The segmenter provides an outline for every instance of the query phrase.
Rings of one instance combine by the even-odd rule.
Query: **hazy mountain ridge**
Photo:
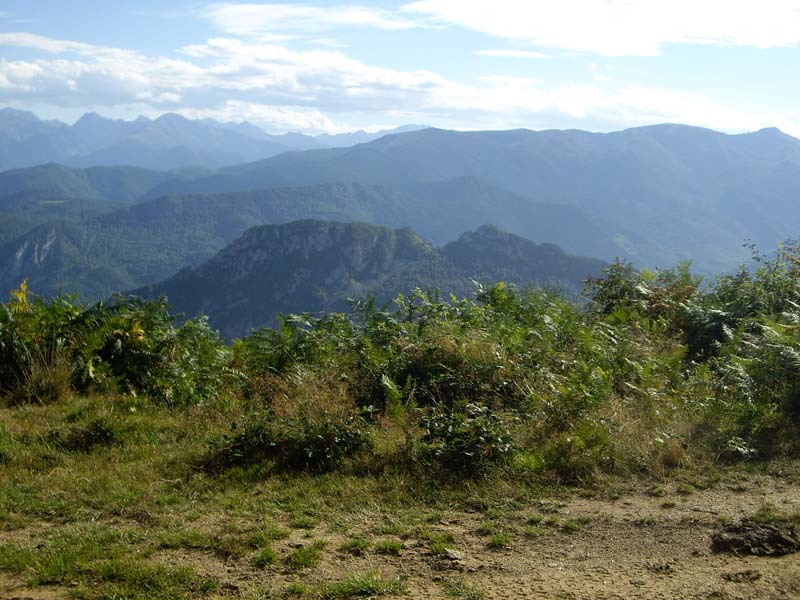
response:
[[[0,110],[0,170],[26,167],[53,162],[79,167],[124,165],[163,170],[197,166],[214,168],[262,159],[285,152],[349,145],[370,141],[396,130],[369,133],[362,131],[345,134],[311,136],[297,133],[272,135],[249,123],[223,123],[210,119],[192,120],[173,113],[167,113],[153,120],[143,117],[130,121],[103,118],[95,113],[87,113],[71,126],[58,121],[43,121],[30,112],[7,108]],[[406,131],[422,126],[403,126],[396,131]]]
[[[164,282],[133,292],[146,298],[167,295],[174,309],[191,317],[200,314],[208,314],[211,324],[228,337],[240,336],[251,329],[274,324],[277,313],[324,312],[346,309],[349,298],[374,296],[378,303],[390,302],[398,293],[408,293],[418,287],[435,289],[463,297],[475,291],[474,280],[490,283],[501,280],[520,285],[551,285],[575,291],[588,276],[597,274],[605,264],[600,260],[570,256],[552,244],[537,244],[486,225],[438,250],[409,228],[394,229],[361,223],[303,220],[281,225],[265,225],[252,228],[201,266],[185,269]]]
[[[255,163],[222,169],[211,176],[180,182],[166,182],[153,189],[148,196],[189,191],[225,191],[337,181],[353,181],[371,185],[402,186],[471,177],[541,203],[561,204],[579,208],[587,217],[617,227],[620,244],[630,249],[627,256],[647,265],[669,266],[682,259],[693,258],[697,267],[707,272],[731,269],[748,255],[741,244],[748,239],[767,249],[797,234],[800,206],[794,200],[800,193],[800,141],[772,128],[742,135],[729,135],[705,129],[680,125],[657,125],[604,134],[571,130],[454,132],[430,128],[414,132],[386,136],[378,140],[348,148],[286,154]],[[640,240],[631,240],[625,232],[634,232]]]
[[[339,183],[224,194],[175,195],[133,205],[78,221],[72,212],[72,223],[60,223],[56,229],[47,223],[0,246],[0,287],[14,289],[23,277],[28,277],[30,288],[47,296],[61,291],[78,292],[87,299],[98,299],[117,291],[153,283],[169,276],[184,267],[200,264],[255,224],[284,223],[306,218],[345,221],[364,221],[394,227],[409,226],[437,245],[444,245],[464,232],[492,220],[510,231],[537,231],[537,241],[553,242],[590,256],[613,246],[611,235],[570,207],[535,205],[514,195],[469,178],[459,180],[405,189]],[[37,261],[18,262],[21,249],[36,247],[54,234],[65,239]],[[71,216],[64,207],[64,217]]]
[[[154,187],[167,180],[177,180],[182,176],[175,172],[165,172],[128,166],[80,168],[74,168],[54,163],[50,163],[36,166],[0,172],[0,207],[6,198],[22,193],[43,201],[72,199],[113,201],[131,203],[137,200]]]
[[[45,294],[61,288],[86,293],[81,282],[101,264],[100,281],[91,281],[93,293],[103,295],[121,280],[130,288],[152,283],[207,259],[250,226],[308,218],[368,222],[392,227],[409,226],[440,246],[488,221],[531,240],[554,243],[570,252],[610,260],[619,255],[642,266],[670,266],[686,258],[694,259],[694,269],[707,273],[730,271],[750,255],[741,245],[750,239],[767,253],[785,239],[798,237],[800,206],[794,200],[800,193],[800,141],[773,129],[733,136],[689,126],[661,125],[605,134],[571,131],[456,132],[430,129],[398,134],[348,148],[287,153],[270,159],[222,169],[187,169],[165,173],[124,167],[77,169],[52,164],[0,174],[0,244],[0,265],[10,264],[28,229],[54,219],[70,220],[86,230],[65,246],[53,245],[57,251],[69,249],[65,260],[55,260],[56,251],[38,263],[30,263],[32,288]],[[14,288],[20,282],[0,278],[0,284]],[[118,208],[139,201],[142,207]]]
[[[14,169],[0,173],[0,244],[31,232],[37,226],[56,221],[80,222],[127,206],[135,202],[151,187],[168,179],[175,180],[194,172],[166,172],[147,170],[136,167],[97,167],[78,169],[51,163],[23,169]]]

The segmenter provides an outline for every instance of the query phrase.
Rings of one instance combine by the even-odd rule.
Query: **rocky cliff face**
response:
[[[14,283],[20,281],[30,273],[36,273],[48,259],[55,247],[64,243],[64,228],[59,224],[50,224],[38,228],[33,235],[17,240],[13,240],[6,245],[7,250],[3,254],[7,258],[0,266],[0,280],[6,283],[6,287],[15,287]]]
[[[379,281],[413,261],[421,260],[434,254],[433,248],[410,229],[391,229],[361,224],[340,223],[305,220],[283,225],[255,226],[195,271],[197,275],[219,280],[238,281],[251,277],[255,273],[267,274],[285,271],[289,266],[302,267],[320,276],[325,287],[329,289],[345,289],[354,281],[366,284]]]
[[[243,335],[251,328],[272,324],[277,313],[313,312],[346,309],[348,298],[364,295],[378,288],[392,276],[410,265],[436,257],[436,250],[410,229],[392,229],[364,224],[327,222],[307,220],[281,225],[266,225],[252,228],[210,260],[195,269],[186,269],[161,284],[140,291],[146,296],[167,295],[175,309],[188,315],[205,314],[229,336]]]
[[[577,257],[568,254],[557,245],[550,243],[537,244],[527,239],[505,232],[494,226],[485,225],[472,232],[465,233],[457,240],[446,245],[442,250],[443,254],[461,270],[477,274],[482,273],[498,275],[503,272],[513,272],[515,278],[526,281],[549,282],[581,282],[588,273],[598,272],[605,264],[601,261],[593,258]]]
[[[596,274],[605,264],[597,260],[571,257],[552,244],[539,245],[491,227],[483,227],[438,251],[409,228],[395,229],[364,224],[305,220],[286,224],[255,226],[207,262],[193,269],[185,269],[170,279],[136,292],[147,297],[166,295],[176,310],[190,317],[203,313],[228,337],[244,336],[251,328],[273,325],[277,313],[321,312],[347,309],[348,299],[372,295],[381,303],[417,288],[436,288],[445,294],[452,292],[462,296],[474,291],[474,279],[490,284],[500,280],[524,286],[557,282],[576,287],[587,275]]]

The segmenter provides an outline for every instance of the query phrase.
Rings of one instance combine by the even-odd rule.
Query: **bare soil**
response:
[[[377,529],[383,516],[365,509],[362,520],[352,517],[345,526],[322,522],[310,530],[292,529],[288,538],[273,543],[279,556],[284,557],[297,547],[319,540],[327,541],[318,566],[292,572],[282,560],[262,569],[250,557],[226,557],[219,553],[186,549],[157,550],[151,558],[172,565],[191,565],[199,575],[216,577],[218,585],[210,597],[288,597],[291,584],[304,584],[307,597],[314,597],[324,584],[348,575],[373,571],[386,578],[399,577],[405,584],[407,598],[563,599],[586,600],[620,599],[787,600],[800,598],[800,553],[776,557],[715,553],[711,548],[712,535],[725,523],[735,522],[754,513],[767,501],[785,513],[800,514],[800,480],[778,475],[729,475],[706,489],[671,480],[660,484],[633,484],[619,496],[607,490],[592,496],[576,491],[570,496],[548,499],[491,515],[475,511],[441,511],[422,516],[404,531],[388,535]],[[69,597],[69,589],[49,587],[32,588],[0,572],[0,599],[46,600]],[[0,533],[0,544],[35,539],[53,528],[39,522],[28,528]],[[420,528],[452,538],[445,551],[434,552]],[[398,556],[377,554],[375,545],[386,538],[402,542],[403,548]],[[360,555],[339,549],[345,541],[362,535],[371,545]],[[204,515],[203,521],[236,529],[242,523],[227,523],[225,514]],[[506,547],[490,544],[494,532],[508,535]],[[148,524],[134,522],[132,526],[147,528]]]

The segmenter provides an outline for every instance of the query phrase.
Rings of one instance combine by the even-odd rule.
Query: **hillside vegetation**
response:
[[[60,292],[79,293],[83,298],[97,300],[118,292],[160,282],[184,268],[198,266],[254,225],[281,224],[300,219],[325,219],[366,222],[394,227],[409,226],[436,245],[443,245],[469,230],[491,222],[512,233],[529,232],[536,241],[549,242],[586,256],[613,255],[623,252],[602,225],[591,222],[576,209],[553,205],[539,205],[471,178],[405,190],[341,183],[219,194],[200,194],[173,196],[121,207],[104,200],[56,201],[32,192],[14,202],[7,202],[5,216],[0,209],[0,233],[13,238],[0,247],[0,288],[13,288],[27,276],[31,290],[49,297]],[[29,222],[40,226],[25,227]]]
[[[437,463],[447,471],[462,466],[472,474],[522,455],[531,470],[573,480],[588,480],[604,470],[655,468],[670,440],[679,440],[682,453],[709,452],[706,457],[752,458],[769,456],[792,447],[799,408],[796,376],[798,279],[797,254],[787,252],[749,272],[723,277],[704,289],[684,266],[668,271],[635,273],[629,264],[615,263],[587,285],[588,305],[583,309],[546,291],[518,291],[502,283],[483,289],[475,300],[441,301],[436,292],[415,291],[411,296],[398,296],[391,310],[379,310],[372,301],[356,302],[348,313],[282,316],[277,329],[261,329],[227,347],[201,317],[177,326],[164,299],[147,302],[132,297],[86,307],[65,296],[47,300],[31,295],[24,283],[2,310],[0,378],[3,393],[10,404],[49,403],[72,393],[126,392],[172,407],[215,406],[220,402],[248,403],[261,417],[243,423],[244,432],[228,442],[247,446],[249,428],[267,426],[277,410],[321,410],[329,427],[357,427],[359,444],[370,439],[375,418],[386,417],[434,438],[420,437],[413,456]],[[426,252],[402,231],[388,243],[409,246],[402,252]],[[465,439],[437,439],[456,422],[464,426]],[[497,439],[469,438],[483,427],[496,428]],[[304,467],[328,468],[308,458]],[[479,444],[459,450],[448,443]],[[239,460],[223,451],[217,460]],[[448,425],[435,434],[436,423]]]
[[[350,148],[288,153],[262,161],[225,168],[211,175],[190,180],[164,182],[147,193],[150,198],[168,193],[221,192],[343,181],[390,187],[434,183],[469,176],[539,203],[560,204],[578,209],[591,220],[608,224],[625,253],[595,255],[608,261],[619,255],[644,266],[667,266],[689,258],[704,274],[732,270],[747,257],[740,244],[750,239],[762,247],[772,247],[780,241],[797,236],[793,224],[800,220],[795,198],[800,190],[800,141],[771,128],[743,135],[728,135],[703,128],[666,124],[603,134],[575,130],[531,131],[527,130],[462,132],[431,129],[389,136]],[[531,232],[515,230],[518,235],[535,238]]]
[[[123,166],[80,169],[51,164],[0,173],[0,287],[13,288],[25,276],[34,292],[50,296],[61,290],[94,300],[122,290],[154,284],[185,268],[198,266],[252,226],[306,219],[356,221],[392,227],[410,227],[435,244],[443,245],[488,222],[528,239],[556,244],[567,252],[610,261],[619,256],[643,268],[665,267],[690,258],[697,273],[733,272],[748,256],[741,243],[749,240],[765,249],[797,235],[794,225],[800,220],[796,198],[800,190],[800,141],[773,129],[735,136],[682,125],[659,125],[603,134],[574,131],[495,131],[461,132],[430,129],[394,134],[351,147],[289,152],[266,160],[216,169],[204,168],[158,171]],[[196,127],[178,120],[163,119],[163,127]],[[49,251],[30,254],[45,245]]]
[[[23,210],[30,207],[17,203],[15,207],[10,201],[20,194],[26,194],[30,202],[67,199],[76,200],[118,202],[132,203],[154,186],[178,176],[178,174],[126,166],[112,167],[96,167],[84,169],[72,168],[52,163],[27,168],[10,170],[0,173],[0,206],[5,210]]]
[[[553,244],[538,244],[487,225],[464,235],[438,250],[409,228],[394,230],[369,224],[303,220],[281,225],[265,225],[252,228],[199,267],[185,269],[165,281],[132,292],[146,298],[166,296],[175,310],[190,317],[207,314],[211,326],[228,338],[244,336],[254,328],[275,325],[277,315],[292,312],[309,312],[317,315],[346,309],[349,300],[370,297],[380,306],[388,304],[399,294],[418,288],[440,288],[458,297],[472,297],[477,283],[501,280],[521,286],[549,287],[575,296],[588,276],[597,276],[606,263],[595,259],[571,256]]]
[[[561,520],[537,497],[573,486],[612,497],[617,485],[633,476],[662,483],[732,464],[746,470],[798,453],[800,256],[793,247],[775,257],[702,287],[683,265],[670,271],[639,273],[619,262],[588,283],[584,308],[545,292],[518,290],[502,284],[484,288],[475,300],[442,302],[432,291],[398,297],[391,311],[365,301],[340,314],[285,316],[276,329],[262,329],[227,346],[202,317],[177,325],[165,302],[121,298],[112,304],[81,305],[69,296],[43,300],[21,286],[0,309],[0,382],[5,405],[0,422],[0,536],[0,588],[12,576],[14,589],[53,586],[77,598],[266,597],[344,598],[383,596],[440,585],[442,597],[482,597],[473,583],[448,575],[396,576],[397,570],[344,572],[344,556],[373,555],[383,570],[397,555],[421,556],[444,569],[467,569],[458,544],[483,539],[477,552],[508,554],[520,536],[546,549],[557,534],[573,535],[594,527],[591,516]],[[784,518],[766,504],[755,517],[769,523]],[[451,526],[443,514],[455,508],[461,512]],[[625,539],[650,522],[640,519]]]

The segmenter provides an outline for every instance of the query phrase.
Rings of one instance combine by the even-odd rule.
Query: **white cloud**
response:
[[[217,3],[206,8],[200,13],[225,33],[238,36],[257,36],[287,31],[309,33],[315,33],[348,27],[366,27],[387,30],[400,30],[421,27],[423,23],[390,11],[357,5],[318,6],[299,3]]]
[[[697,44],[727,46],[784,47],[800,45],[800,6],[796,0],[639,0],[497,0],[488,3],[482,0],[418,0],[401,7],[404,13],[430,19],[434,23],[459,26],[501,38],[525,42],[538,46],[589,52],[612,56],[631,55],[657,55],[666,44]]]
[[[615,119],[633,124],[680,123],[733,132],[752,131],[769,126],[775,126],[792,135],[800,137],[800,111],[793,113],[754,113],[740,110],[724,105],[701,93],[648,87],[629,84],[614,92],[604,94],[601,101],[597,103],[599,108]]]
[[[72,53],[85,54],[91,51],[93,46],[84,43],[62,40],[58,40],[27,32],[10,32],[8,33],[0,33],[0,45],[39,50],[50,53]]]
[[[727,46],[788,47],[800,45],[800,5],[797,0],[682,0],[495,0],[417,0],[391,10],[355,4],[321,5],[302,3],[249,3],[219,2],[202,9],[200,14],[228,35],[251,37],[258,36],[305,35],[356,27],[390,30],[437,27],[455,25],[501,38],[548,48],[597,53],[610,56],[635,55],[657,55],[667,44],[693,44]],[[534,58],[520,54],[525,50],[488,50],[475,53],[479,55]]]
[[[773,125],[800,136],[800,114],[767,114],[737,110],[696,92],[638,86],[619,82],[553,86],[528,77],[487,76],[459,82],[428,70],[398,70],[375,66],[351,58],[338,50],[294,50],[272,43],[219,37],[178,49],[182,58],[148,57],[135,52],[25,34],[1,34],[0,43],[37,49],[43,58],[0,61],[0,103],[25,106],[49,104],[63,108],[91,108],[116,115],[130,115],[135,108],[151,115],[173,110],[189,116],[252,121],[272,131],[342,132],[354,120],[360,127],[371,123],[396,124],[419,122],[461,129],[525,127],[536,128],[567,127],[606,130],[668,121],[702,125],[733,132]]]
[[[55,39],[27,32],[0,33],[0,46],[10,46],[41,51],[51,54],[73,54],[81,56],[117,60],[130,60],[136,58],[144,58],[138,53],[133,51],[101,46],[66,40]]]
[[[306,44],[325,47],[332,48],[340,48],[340,49],[349,47],[349,45],[334,38],[315,38],[306,40]]]
[[[607,74],[603,71],[609,71],[613,70],[613,65],[599,65],[594,62],[589,62],[589,68],[593,78],[597,81],[611,81],[614,79]]]
[[[388,102],[410,100],[413,95],[424,94],[426,90],[442,85],[447,81],[437,74],[427,71],[401,71],[372,66],[349,58],[339,51],[323,50],[296,51],[273,44],[248,43],[232,38],[213,38],[205,44],[184,47],[180,51],[188,56],[212,60],[205,73],[215,78],[215,85],[220,89],[246,91],[256,97],[260,94],[279,95],[282,99],[291,98],[297,105],[313,105],[325,110],[344,111],[370,109],[377,110]]]
[[[534,59],[549,58],[550,56],[544,53],[524,50],[508,49],[486,49],[473,52],[474,55],[480,56],[505,58],[528,59]]]
[[[421,97],[447,84],[445,79],[429,71],[401,71],[371,66],[349,58],[339,51],[314,49],[300,52],[270,43],[247,43],[233,38],[214,38],[203,44],[189,45],[178,50],[185,58],[178,60],[162,57],[146,57],[137,53],[21,34],[0,38],[0,44],[34,48],[42,52],[78,56],[68,59],[59,57],[28,60],[0,61],[0,102],[19,103],[51,101],[66,106],[106,104],[122,111],[126,107],[147,103],[162,110],[221,111],[233,117],[233,111],[247,108],[246,115],[278,131],[289,127],[307,130],[339,131],[340,127],[326,114],[362,112],[374,114],[394,106],[419,106]]]
[[[235,100],[229,100],[220,107],[183,110],[180,112],[188,118],[211,118],[224,122],[234,122],[247,121],[258,125],[268,131],[323,131],[331,133],[349,131],[354,128],[335,123],[321,112],[315,109],[290,106],[284,106],[264,105]]]

